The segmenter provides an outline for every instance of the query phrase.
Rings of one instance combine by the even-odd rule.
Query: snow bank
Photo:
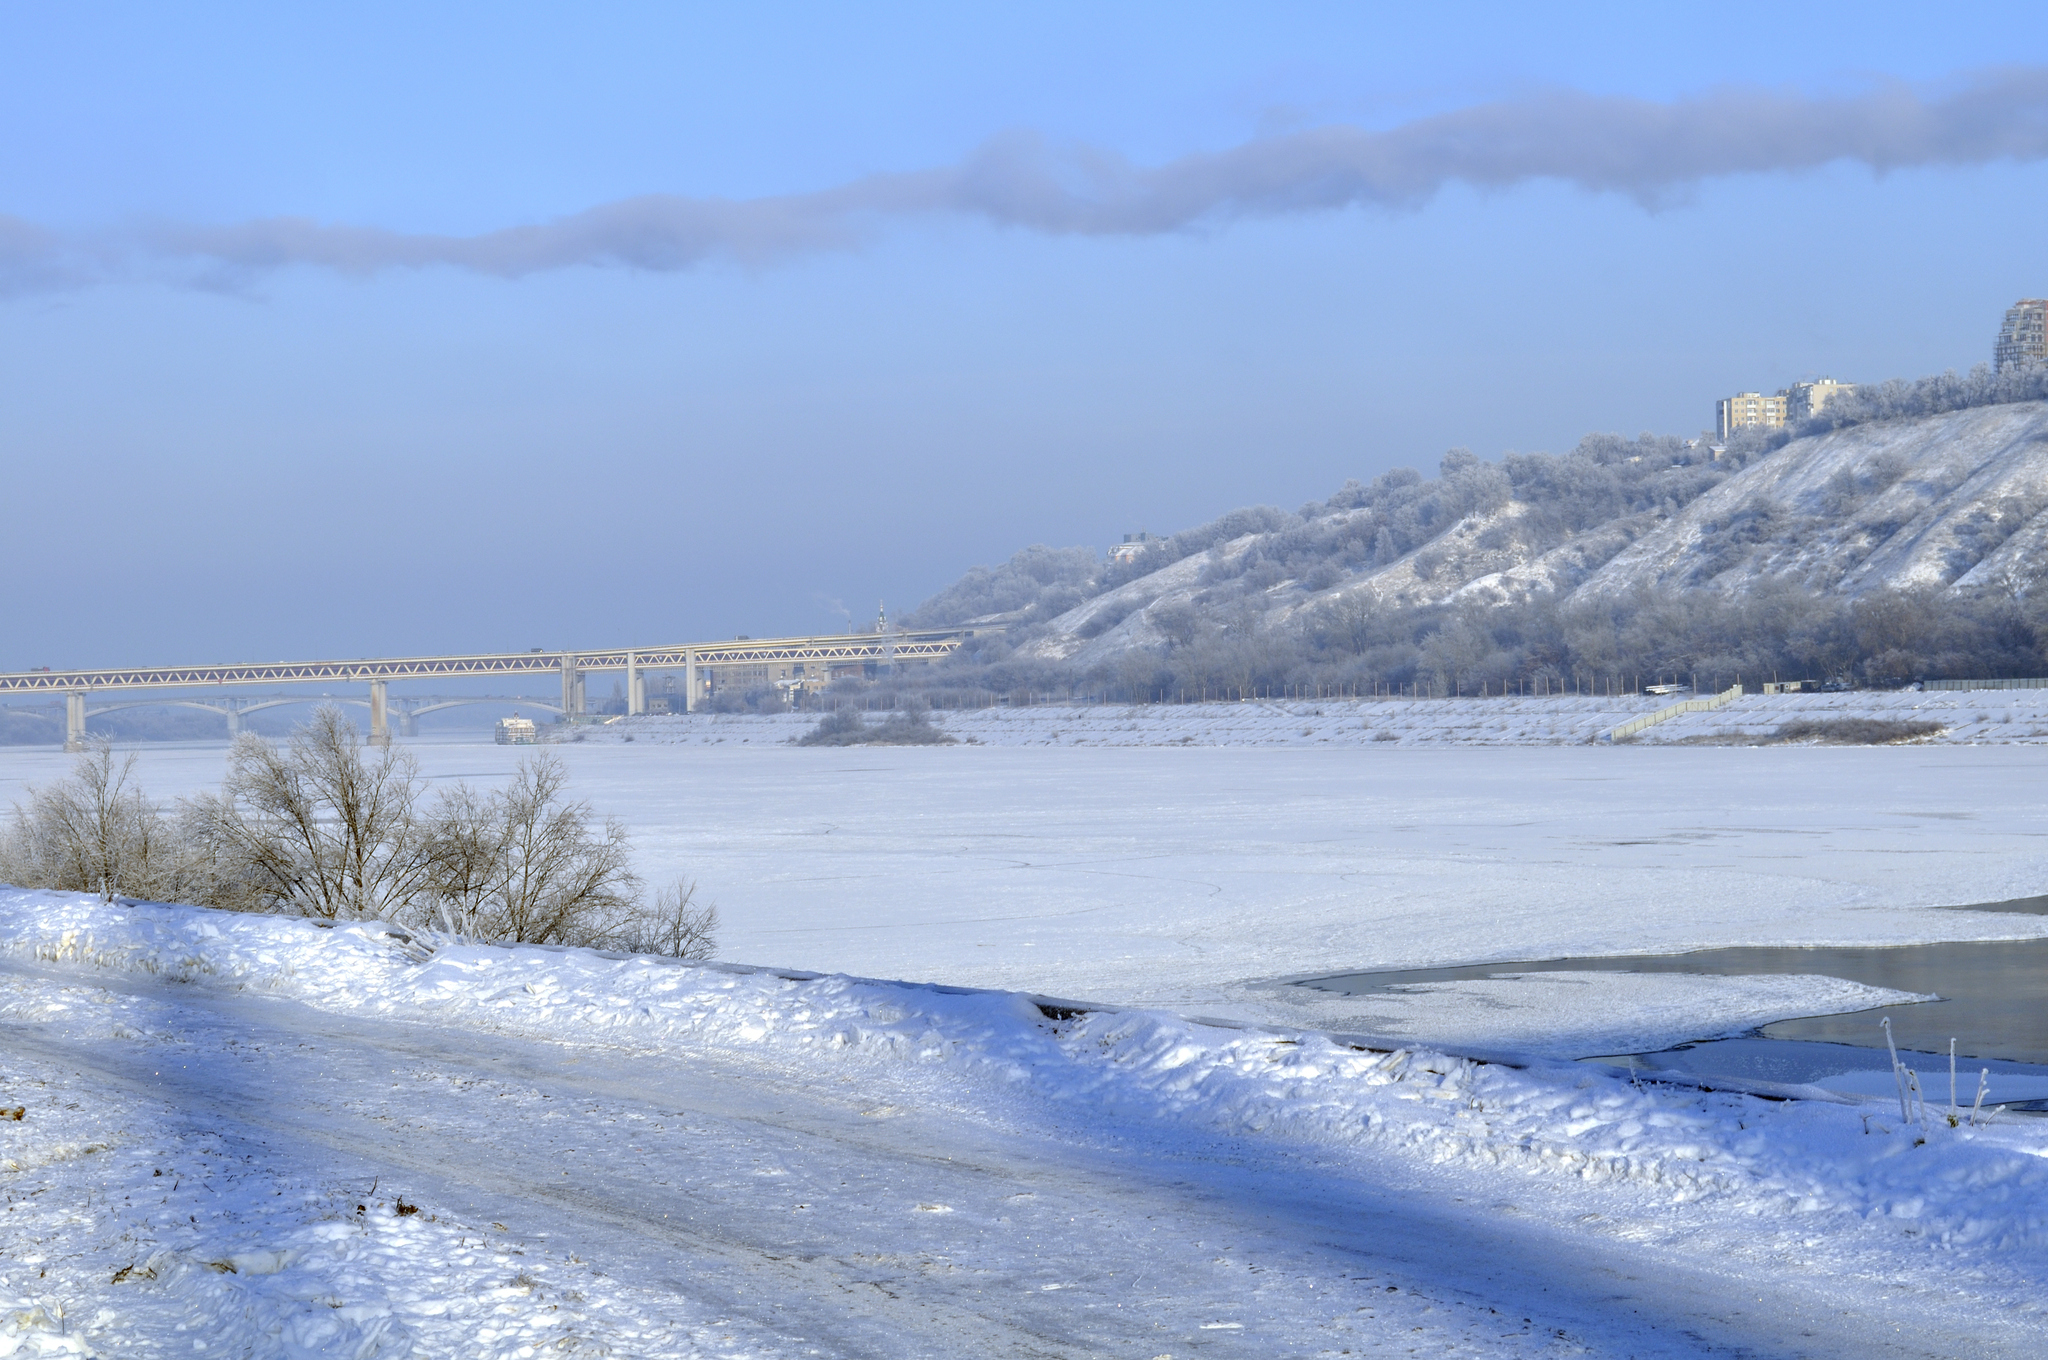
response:
[[[116,970],[283,995],[325,1009],[666,1054],[713,1048],[788,1067],[828,1067],[856,1079],[865,1065],[921,1071],[969,1104],[1032,1102],[1442,1163],[1628,1185],[1671,1204],[1711,1199],[1763,1217],[1872,1220],[1942,1247],[2021,1253],[2038,1263],[2048,1249],[2048,1122],[2012,1120],[1990,1129],[1900,1123],[1895,1103],[1782,1102],[1650,1085],[1574,1064],[1483,1064],[1420,1049],[1372,1051],[1324,1034],[1224,1029],[1160,1011],[1053,1008],[1020,994],[687,965],[578,951],[450,946],[423,953],[374,923],[325,930],[304,922],[165,906],[106,907],[89,898],[0,890],[0,938],[13,956],[79,971]]]
[[[992,746],[1209,747],[1557,746],[1594,743],[1621,723],[1668,705],[1666,698],[1569,696],[1285,701],[1175,705],[1057,705],[942,711],[933,716],[940,727],[963,742]],[[2032,744],[2048,741],[2048,690],[1864,691],[1830,694],[1750,695],[1721,710],[1667,720],[1636,737],[1642,743],[1767,736],[1784,723],[1815,718],[1867,718],[1938,722],[1944,729],[1925,740],[1940,744]],[[573,740],[608,744],[630,742],[695,746],[780,745],[815,727],[815,714],[702,714],[634,717],[575,731]]]

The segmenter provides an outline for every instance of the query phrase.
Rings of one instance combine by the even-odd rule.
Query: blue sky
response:
[[[1698,432],[1719,394],[1824,373],[1858,381],[1966,367],[1985,358],[2004,306],[2047,290],[2039,102],[1964,107],[1947,126],[1969,149],[1872,169],[1868,157],[1803,159],[1745,122],[1757,100],[1827,111],[1893,91],[1929,106],[2048,64],[2048,21],[2028,6],[1498,6],[823,6],[133,6],[0,4],[0,441],[18,578],[5,607],[0,666],[108,664],[640,643],[808,631],[914,604],[967,568],[1032,542],[1106,544],[1128,529],[1175,530],[1247,502],[1291,506],[1400,464],[1431,471],[1446,447],[1562,451],[1588,430]],[[1035,136],[1055,187],[1089,210],[1114,197],[1091,167],[1124,166],[1141,189],[1153,169],[1310,142],[1331,128],[1370,138],[1480,113],[1500,140],[1566,93],[1691,112],[1691,141],[1647,140],[1621,191],[1540,170],[1474,184],[1455,172],[1398,201],[1226,200],[1181,222],[1054,228],[986,182],[987,148]],[[616,244],[513,269],[461,242],[654,196],[685,206],[792,195],[804,243],[771,248],[744,222],[697,260],[621,263]],[[1661,171],[1640,157],[1723,138],[1739,170]],[[1597,143],[1636,106],[1600,104],[1574,135]],[[901,207],[901,184],[948,174],[942,202]],[[275,235],[277,218],[325,233]]]

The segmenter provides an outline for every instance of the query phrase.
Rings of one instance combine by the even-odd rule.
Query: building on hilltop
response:
[[[1124,563],[1134,561],[1152,544],[1162,540],[1147,532],[1141,531],[1137,533],[1125,533],[1122,543],[1111,547],[1108,551],[1108,560],[1113,563]]]
[[[2048,362],[2048,299],[2021,299],[2006,311],[1994,351],[1996,369],[2002,371],[2012,367]]]
[[[1725,441],[1737,430],[1748,428],[1776,429],[1800,422],[1818,414],[1831,402],[1854,393],[1855,385],[1823,377],[1813,381],[1796,383],[1768,397],[1752,390],[1717,402],[1716,425],[1719,439]]]
[[[1716,426],[1719,438],[1727,440],[1735,430],[1749,428],[1781,429],[1786,424],[1786,396],[1782,393],[1768,397],[1753,391],[1743,392],[1717,402]]]
[[[1819,414],[1833,400],[1853,394],[1856,389],[1854,384],[1840,383],[1828,377],[1822,377],[1815,381],[1795,383],[1779,394],[1785,398],[1785,418],[1788,423],[1797,423]]]

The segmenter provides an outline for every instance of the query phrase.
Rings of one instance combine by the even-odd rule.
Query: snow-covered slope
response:
[[[1736,590],[1767,577],[1789,577],[1819,590],[1856,594],[1882,589],[1931,586],[1967,588],[1998,583],[2008,572],[2029,583],[2038,573],[2048,524],[2048,403],[2030,402],[1860,425],[1793,442],[1707,493],[1666,524],[1623,550],[1578,589],[1582,596],[1701,586]]]
[[[1244,535],[1090,599],[1052,620],[1044,631],[1020,649],[1023,655],[1044,659],[1078,661],[1084,665],[1138,646],[1155,646],[1167,640],[1154,618],[1153,610],[1191,602],[1199,591],[1203,573],[1214,564],[1228,562],[1243,553],[1256,536]]]
[[[1669,476],[1712,488],[1689,501],[1640,497],[1624,512],[1589,521],[1575,511],[1570,476],[1601,465],[1557,459],[1549,473],[1434,527],[1413,550],[1392,557],[1375,540],[1373,509],[1325,508],[1278,532],[1239,536],[1087,600],[1035,629],[1022,649],[1026,656],[1093,667],[1135,648],[1164,652],[1192,618],[1218,628],[1250,608],[1271,624],[1349,597],[1369,600],[1375,608],[1408,608],[1460,601],[1513,604],[1543,593],[1590,602],[1643,590],[1741,590],[1765,579],[1790,579],[1817,591],[1853,596],[1893,588],[2013,589],[2035,580],[2048,547],[2048,402],[2033,401],[1872,422],[1794,441],[1730,474],[1720,473],[1694,448],[1630,456],[1631,465],[1661,457]]]

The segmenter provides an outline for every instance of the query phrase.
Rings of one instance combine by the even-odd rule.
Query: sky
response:
[[[1248,503],[1294,507],[1399,465],[1432,473],[1446,448],[1565,452],[1587,431],[1700,433],[1718,396],[1823,375],[1865,382],[1981,363],[2010,302],[2048,292],[2039,224],[2048,178],[2048,12],[2021,5],[1146,5],[38,5],[0,1],[0,485],[16,572],[0,607],[0,669],[622,646],[831,631],[910,608],[966,570],[1035,543],[1105,547],[1130,531],[1174,532]]]

